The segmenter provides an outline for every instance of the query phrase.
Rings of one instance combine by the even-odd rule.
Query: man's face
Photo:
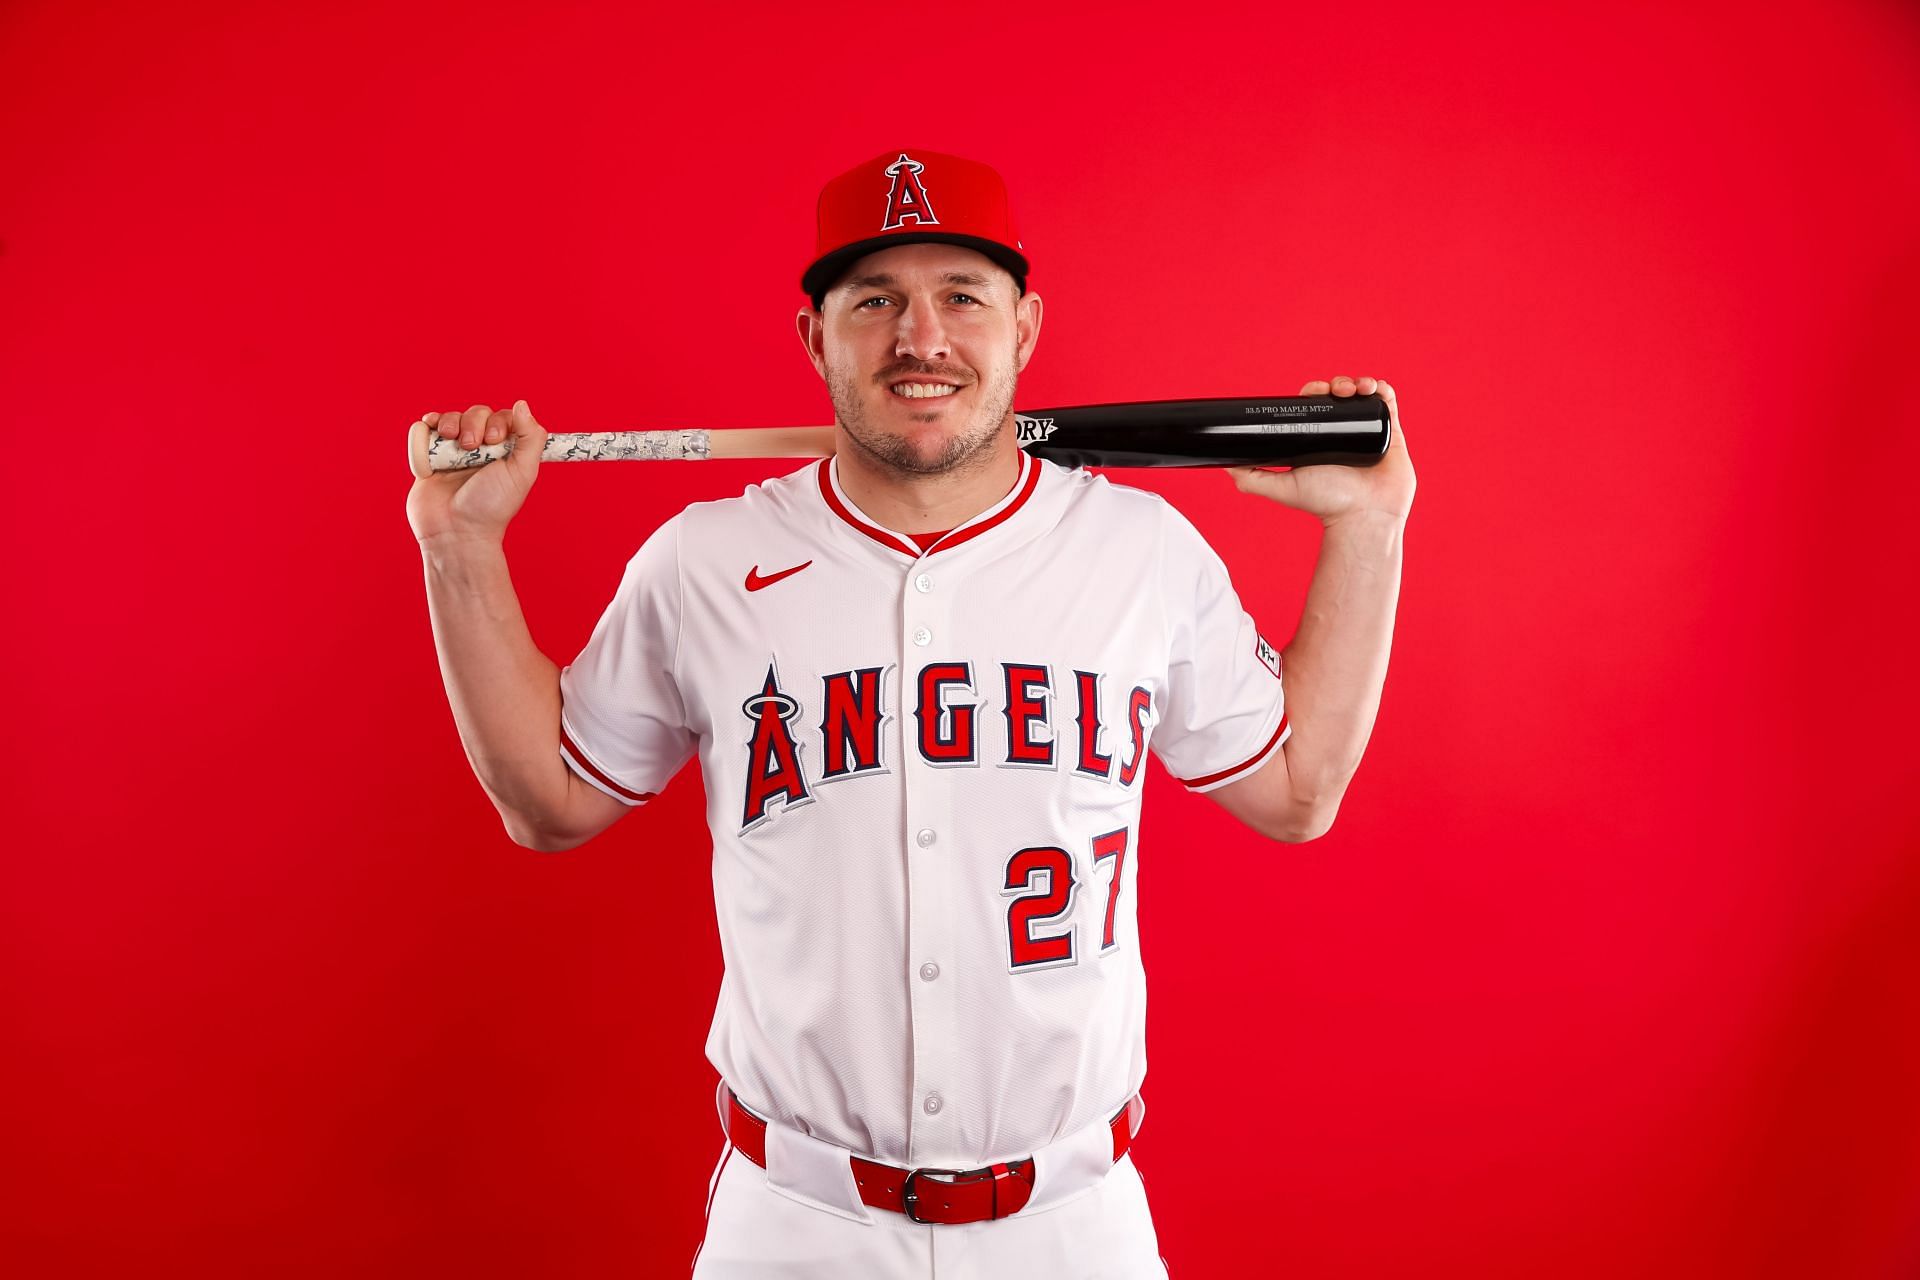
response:
[[[981,253],[955,245],[922,243],[896,246],[859,259],[825,298],[823,312],[801,311],[800,333],[828,387],[837,418],[857,448],[882,467],[904,477],[963,472],[986,464],[1011,411],[1017,376],[1029,358],[1039,328],[1040,302],[1035,294],[1018,297],[1011,274]]]

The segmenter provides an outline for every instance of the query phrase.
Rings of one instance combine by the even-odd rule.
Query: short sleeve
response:
[[[1289,736],[1279,653],[1262,636],[1233,589],[1225,564],[1189,521],[1170,505],[1163,504],[1159,583],[1166,614],[1170,648],[1165,698],[1150,742],[1169,772],[1191,790],[1205,792],[1247,776],[1268,760]]]
[[[661,526],[630,559],[615,594],[577,658],[561,671],[563,759],[588,783],[630,805],[642,804],[659,792],[695,751],[696,737],[686,726],[685,708],[673,673],[681,622],[679,541],[682,517],[676,516]]]

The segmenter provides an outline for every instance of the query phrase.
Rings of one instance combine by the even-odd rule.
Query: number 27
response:
[[[1036,929],[1057,924],[1070,913],[1080,883],[1074,875],[1072,855],[1055,845],[1019,849],[1008,861],[1002,894],[1014,897],[1007,910],[1009,960],[1011,971],[1076,964],[1075,938],[1077,926],[1068,924],[1058,932],[1036,933]],[[1104,954],[1116,946],[1115,919],[1129,836],[1129,829],[1123,828],[1095,837],[1091,842],[1091,869],[1096,872],[1102,864],[1110,861],[1111,867],[1100,953]]]

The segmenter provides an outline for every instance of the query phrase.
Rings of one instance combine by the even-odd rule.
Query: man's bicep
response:
[[[1284,746],[1274,752],[1260,768],[1244,777],[1205,793],[1239,821],[1254,831],[1273,839],[1296,843],[1311,839],[1323,833],[1315,816],[1302,807],[1292,791]]]
[[[594,838],[634,809],[642,806],[616,798],[587,781],[569,766],[567,770],[568,788],[562,824],[564,830],[554,833],[566,848],[576,847]]]
[[[578,656],[560,670],[559,752],[570,774],[563,812],[545,822],[555,839],[582,844],[661,790],[695,752],[696,742],[675,668],[682,608],[677,561],[683,513],[664,523],[629,561],[616,592]]]

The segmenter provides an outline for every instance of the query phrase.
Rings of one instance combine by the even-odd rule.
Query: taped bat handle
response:
[[[541,458],[542,462],[626,460],[705,460],[711,456],[712,440],[707,430],[667,430],[576,433],[549,433]],[[513,451],[513,439],[468,449],[461,447],[456,439],[447,439],[421,421],[415,421],[408,431],[408,461],[413,474],[421,479],[442,472],[470,469],[503,459]]]

